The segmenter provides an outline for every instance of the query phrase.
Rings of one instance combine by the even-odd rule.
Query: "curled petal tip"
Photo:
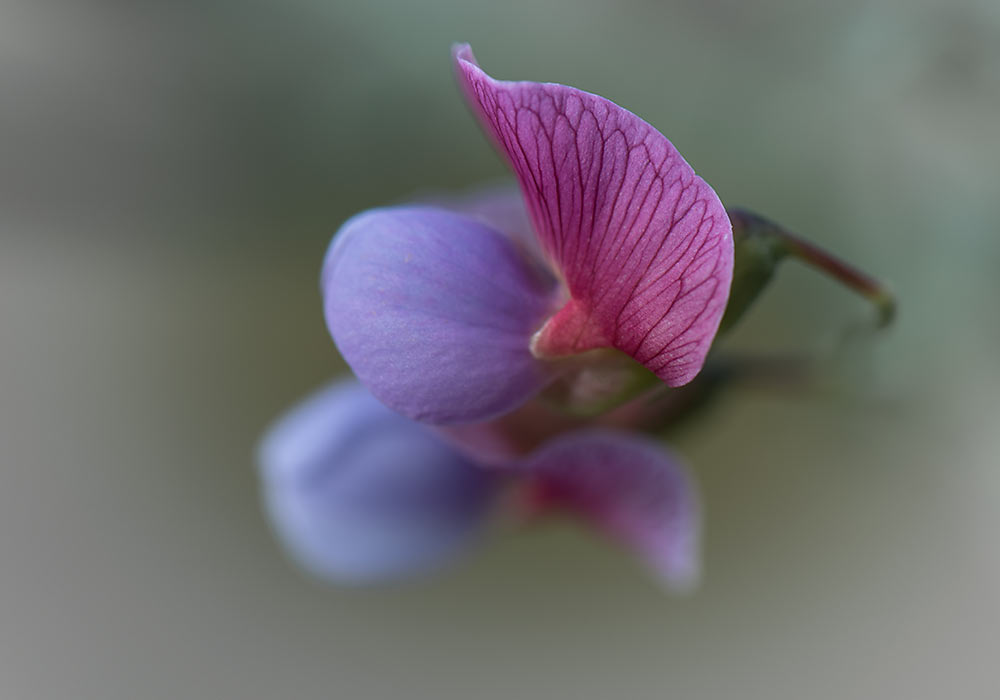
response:
[[[465,61],[474,65],[478,65],[469,43],[461,42],[457,42],[452,45],[452,56],[454,61]]]

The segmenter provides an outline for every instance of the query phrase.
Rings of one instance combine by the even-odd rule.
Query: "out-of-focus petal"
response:
[[[572,298],[541,330],[533,346],[539,356],[558,356],[600,347],[615,347],[632,356],[672,386],[684,385],[699,372],[725,309],[732,274],[733,246],[730,221],[714,190],[699,177],[664,136],[637,116],[601,97],[559,84],[496,81],[479,68],[467,44],[453,50],[459,82],[484,128],[514,169],[544,251],[564,275]]]
[[[519,246],[523,248],[533,261],[543,266],[544,254],[540,247],[527,211],[524,199],[516,182],[512,180],[481,186],[451,197],[440,203],[444,208],[479,219],[492,228],[508,236]]]
[[[600,430],[571,434],[549,442],[521,466],[538,479],[547,504],[568,508],[633,549],[671,587],[683,589],[692,586],[699,576],[700,507],[693,485],[680,461],[655,442],[622,433]]]
[[[367,211],[346,222],[335,238],[324,265],[322,287],[327,325],[345,360],[374,395],[393,409],[413,419],[440,424],[482,421],[512,409],[533,396],[551,378],[545,366],[530,353],[530,338],[553,308],[552,280],[539,273],[510,239],[475,219],[431,207],[401,207]]]
[[[329,386],[300,404],[269,430],[260,447],[259,454],[265,501],[275,527],[288,550],[306,569],[326,579],[343,583],[368,583],[409,575],[439,566],[464,549],[479,529],[493,500],[496,475],[467,461],[422,426],[399,416],[372,397],[361,385],[351,382]]]

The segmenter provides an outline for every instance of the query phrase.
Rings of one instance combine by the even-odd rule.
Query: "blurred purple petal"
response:
[[[476,218],[512,239],[537,265],[544,266],[544,255],[530,220],[523,197],[517,184],[513,181],[505,181],[479,187],[441,201],[440,205],[447,209]]]
[[[540,480],[545,500],[551,505],[564,507],[580,515],[602,530],[631,547],[671,587],[683,589],[693,586],[699,575],[700,508],[693,484],[681,463],[658,443],[623,433],[598,430],[571,434],[550,442],[531,457],[523,466]]]
[[[464,549],[480,528],[494,496],[495,476],[458,455],[422,426],[397,415],[372,397],[361,385],[351,382],[329,386],[303,402],[270,429],[259,450],[265,500],[274,525],[286,547],[305,568],[324,578],[341,583],[368,583],[408,575],[439,566]]]
[[[564,85],[497,81],[481,70],[467,44],[453,50],[459,81],[481,124],[514,169],[543,249],[563,274],[572,298],[548,321],[535,340],[534,349],[539,356],[552,357],[612,346],[632,356],[673,387],[687,383],[699,372],[724,312],[732,275],[733,245],[730,221],[714,190],[697,176],[665,136],[633,114],[603,98]]]
[[[368,211],[349,220],[335,238],[323,268],[322,286],[327,324],[345,360],[374,395],[394,410],[417,420],[441,424],[481,421],[510,410],[532,397],[549,379],[549,372],[530,354],[530,338],[553,308],[551,281],[537,272],[508,238],[475,219],[428,207],[401,207]]]

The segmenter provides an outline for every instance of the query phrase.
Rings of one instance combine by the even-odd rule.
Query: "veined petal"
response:
[[[572,299],[545,324],[532,345],[538,356],[558,356],[600,347],[614,347],[632,356],[672,386],[684,385],[699,372],[724,312],[732,275],[733,247],[731,224],[717,195],[693,170],[664,136],[637,116],[601,97],[562,85],[494,80],[479,68],[468,44],[454,48],[457,73],[462,88],[484,128],[514,169],[543,249],[564,276]]]
[[[274,525],[287,549],[304,567],[323,578],[342,583],[369,583],[415,573],[438,566],[461,551],[479,530],[494,496],[495,474],[474,465],[435,437],[429,430],[398,415],[373,398],[360,384],[350,382],[328,386],[302,403],[271,428],[258,450],[265,500]]]
[[[668,584],[676,588],[687,588],[695,583],[699,574],[700,511],[697,496],[687,472],[678,459],[650,440],[611,431],[597,430],[571,434],[550,442],[529,458],[522,467],[539,480],[544,499],[548,504],[568,508],[630,547]]]
[[[552,283],[525,259],[517,246],[507,237],[475,219],[431,207],[402,207],[368,211],[350,219],[336,236],[324,264],[322,283],[326,319],[333,338],[345,359],[368,389],[389,407],[416,420],[440,424],[485,420],[514,408],[533,396],[550,378],[547,368],[530,353],[530,338],[553,308]]]

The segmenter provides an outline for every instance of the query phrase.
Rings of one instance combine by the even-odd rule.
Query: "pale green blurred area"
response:
[[[0,5],[0,696],[14,698],[612,698],[995,698],[1000,690],[1000,216],[1000,7],[995,0],[840,2],[773,0],[422,2],[24,2]],[[322,324],[316,280],[324,247],[342,219],[365,207],[497,178],[505,172],[460,101],[448,64],[449,45],[470,40],[483,66],[497,77],[565,82],[613,98],[660,128],[729,204],[753,207],[890,281],[901,301],[901,317],[889,332],[842,342],[842,329],[869,319],[863,302],[791,262],[726,347],[764,351],[810,350],[828,358],[825,380],[811,390],[740,389],[677,438],[699,478],[706,509],[704,585],[688,598],[665,596],[631,558],[565,524],[500,535],[461,565],[427,582],[378,590],[339,590],[308,581],[283,558],[260,511],[252,451],[260,432],[283,408],[342,368]]]

